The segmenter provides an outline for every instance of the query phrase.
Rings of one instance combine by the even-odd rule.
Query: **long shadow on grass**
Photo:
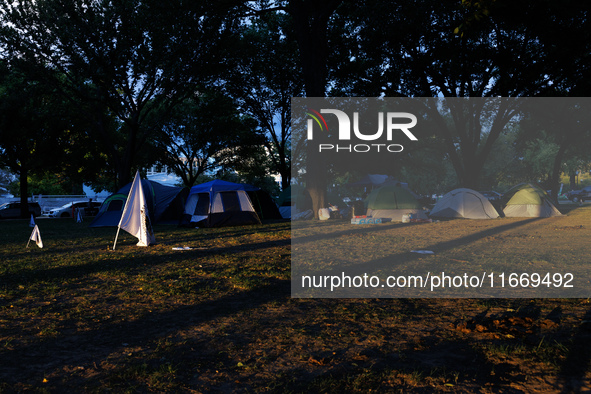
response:
[[[78,279],[90,275],[103,272],[120,271],[137,273],[151,268],[159,264],[166,264],[178,258],[199,260],[199,258],[212,255],[221,255],[288,246],[290,240],[278,240],[211,248],[170,253],[144,254],[140,251],[132,257],[125,255],[118,257],[116,252],[109,252],[106,258],[89,263],[72,266],[64,266],[39,269],[34,267],[17,270],[0,276],[0,283],[30,285],[39,281],[46,281]]]
[[[55,337],[23,336],[17,334],[16,339],[7,346],[0,348],[0,383],[39,382],[44,373],[60,370],[72,365],[79,365],[87,368],[93,360],[99,363],[123,346],[123,342],[138,343],[143,346],[156,338],[163,337],[169,333],[194,325],[199,325],[212,319],[226,316],[258,306],[263,303],[284,299],[289,293],[288,280],[273,279],[256,282],[265,284],[248,291],[233,292],[217,299],[158,313],[151,313],[131,322],[115,323],[97,323],[96,329],[86,332],[79,332],[75,329],[76,321],[66,322],[61,326],[68,327]],[[41,268],[25,268],[10,272],[0,276],[0,282],[14,288],[19,284],[25,294],[28,287],[36,282],[62,283],[67,286],[68,282],[79,287],[82,279],[92,279],[92,274],[106,272],[120,272],[126,274],[136,274],[162,264],[174,263],[175,259],[198,262],[201,258],[227,254],[249,253],[262,249],[284,248],[290,245],[289,239],[273,240],[199,250],[161,253],[150,253],[149,249],[135,251],[133,256],[129,256],[129,252],[110,252],[98,260],[74,266],[64,266]],[[245,234],[259,231],[252,229],[239,232]]]
[[[209,240],[213,238],[221,237],[225,238],[230,237],[250,236],[256,234],[275,234],[281,231],[290,231],[290,227],[288,222],[279,221],[277,222],[271,222],[260,225],[239,226],[230,228],[226,227],[218,228],[177,228],[181,231],[190,233],[174,239],[175,243],[182,242],[194,242],[200,240]],[[168,228],[160,226],[156,228],[155,234],[158,241],[158,233],[165,233]]]
[[[266,284],[250,290],[237,292],[194,305],[180,307],[169,311],[149,313],[135,320],[113,324],[99,324],[95,329],[85,332],[72,331],[50,338],[28,340],[25,345],[11,344],[10,350],[0,350],[0,380],[7,384],[39,384],[43,378],[44,374],[57,373],[62,376],[68,374],[63,371],[75,366],[85,369],[95,368],[114,354],[120,355],[129,342],[132,346],[149,347],[160,338],[165,338],[169,335],[186,328],[203,324],[214,319],[229,316],[274,301],[283,301],[289,297],[289,280],[268,279]],[[84,382],[96,387],[100,382]],[[72,388],[70,381],[64,386]],[[59,382],[57,387],[52,387],[60,392]],[[105,379],[105,375],[96,378]],[[51,385],[45,385],[49,391]],[[112,361],[118,363],[117,358]]]
[[[298,236],[298,231],[304,230],[310,228],[316,229],[326,227],[329,231],[334,224],[329,222],[325,223],[314,222],[304,226],[292,227],[292,244],[302,244],[327,239],[332,239],[344,236],[362,234],[379,233],[387,230],[410,226],[423,225],[423,224],[412,223],[408,224],[398,222],[376,226],[366,227],[351,227],[341,231],[302,236]]]
[[[428,224],[416,223],[407,224],[401,223],[393,223],[385,225],[343,230],[335,233],[318,234],[298,237],[296,232],[296,237],[292,239],[292,244],[296,245],[319,241],[325,239],[336,239],[343,236],[358,234],[364,234],[376,232],[383,232],[390,229],[412,226],[423,226]],[[447,249],[449,243],[458,244],[467,244],[481,239],[490,236],[509,230],[529,224],[544,218],[531,218],[494,227],[461,238],[443,242],[434,246],[443,249]]]
[[[343,266],[321,271],[312,271],[316,268],[308,266],[305,271],[299,261],[306,260],[304,248],[303,256],[298,256],[296,261],[292,260],[292,272],[298,273],[292,279],[292,287],[298,296],[310,296],[302,293],[308,290],[302,287],[302,275],[313,275],[326,277],[341,276],[345,270],[348,277],[361,276],[383,270],[393,271],[396,267],[403,268],[408,271],[408,264],[420,259],[425,255],[409,252],[403,252],[376,259],[368,262]],[[537,222],[543,218],[532,218],[486,229],[482,231],[459,238],[441,242],[425,247],[427,249],[439,253],[461,247],[498,234]],[[292,239],[292,245],[312,244],[318,239],[337,239],[341,236],[349,235],[353,232],[348,230],[335,233],[315,235]],[[371,287],[356,286],[362,293],[350,294],[345,294],[341,296],[376,296],[375,293],[365,293],[371,291]],[[371,228],[361,230],[361,232],[370,232],[399,227],[398,223],[387,227]],[[336,296],[334,292],[326,293],[327,287],[324,285],[320,287],[324,296]],[[387,296],[384,292],[388,289],[383,289],[379,296]],[[315,246],[304,246],[311,248],[310,250],[315,251]],[[408,294],[396,294],[400,297],[408,296]],[[332,252],[327,251],[327,256]]]

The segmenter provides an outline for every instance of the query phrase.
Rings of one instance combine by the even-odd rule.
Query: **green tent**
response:
[[[503,212],[506,217],[545,217],[560,216],[561,214],[551,201],[547,193],[539,187],[530,183],[525,183],[515,186],[506,193],[503,198]]]
[[[367,210],[367,216],[371,216],[375,218],[389,218],[397,221],[401,221],[403,215],[410,214],[414,215],[416,218],[425,219],[427,218],[420,203],[409,190],[400,186],[386,185],[372,191],[368,196],[366,200]]]

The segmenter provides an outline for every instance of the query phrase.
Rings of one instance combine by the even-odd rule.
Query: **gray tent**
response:
[[[460,188],[449,192],[442,197],[435,205],[431,211],[430,216],[438,218],[457,218],[480,219],[488,219],[500,217],[498,213],[488,199],[481,194],[473,190],[465,188]]]

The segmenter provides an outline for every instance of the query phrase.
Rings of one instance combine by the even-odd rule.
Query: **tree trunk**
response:
[[[576,188],[576,172],[572,170],[571,171],[569,175],[570,190],[575,190]]]
[[[283,190],[290,186],[291,180],[291,173],[290,169],[284,169],[280,172],[281,180],[281,189]]]
[[[470,154],[463,160],[463,166],[464,170],[463,175],[464,176],[463,183],[461,186],[475,190],[479,190],[481,186],[480,181],[481,174],[484,167],[484,163],[488,157],[484,152],[480,152],[478,155]]]
[[[340,0],[330,0],[322,2],[307,0],[291,0],[289,4],[289,11],[293,18],[295,34],[298,44],[305,88],[307,97],[325,97],[326,93],[327,75],[328,37],[327,39],[328,20],[341,2]],[[313,149],[307,149],[306,182],[306,187],[311,197],[313,206],[314,216],[317,220],[319,209],[326,207],[326,197],[328,181],[327,163],[323,156]]]
[[[554,204],[558,205],[558,193],[561,170],[562,164],[564,157],[566,149],[566,144],[561,144],[557,153],[554,159],[553,168],[550,181],[551,183],[551,196]]]
[[[138,148],[138,138],[140,126],[137,122],[133,121],[127,122],[128,134],[127,145],[121,159],[119,168],[118,169],[118,187],[121,188],[131,182],[133,177],[132,170],[134,161]]]

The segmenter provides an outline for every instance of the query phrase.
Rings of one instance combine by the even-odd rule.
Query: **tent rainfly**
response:
[[[386,185],[372,191],[368,196],[366,200],[367,206],[367,216],[371,216],[375,218],[389,218],[395,221],[402,221],[402,215],[411,214],[422,220],[427,218],[420,203],[412,194],[408,189],[400,186]]]
[[[473,190],[465,188],[460,188],[451,191],[444,195],[434,206],[430,213],[430,217],[443,218],[456,218],[479,219],[485,219],[498,218],[499,214],[487,198],[481,194]]]
[[[240,184],[219,180],[209,182],[198,185],[192,187],[186,202],[183,216],[182,225],[194,227],[216,227],[255,224],[260,224],[263,219],[282,219],[277,206],[268,194],[259,188],[245,184]]]
[[[503,198],[503,212],[506,217],[543,217],[562,216],[560,212],[551,201],[547,193],[539,187],[530,183],[525,183],[515,186],[506,193]]]

